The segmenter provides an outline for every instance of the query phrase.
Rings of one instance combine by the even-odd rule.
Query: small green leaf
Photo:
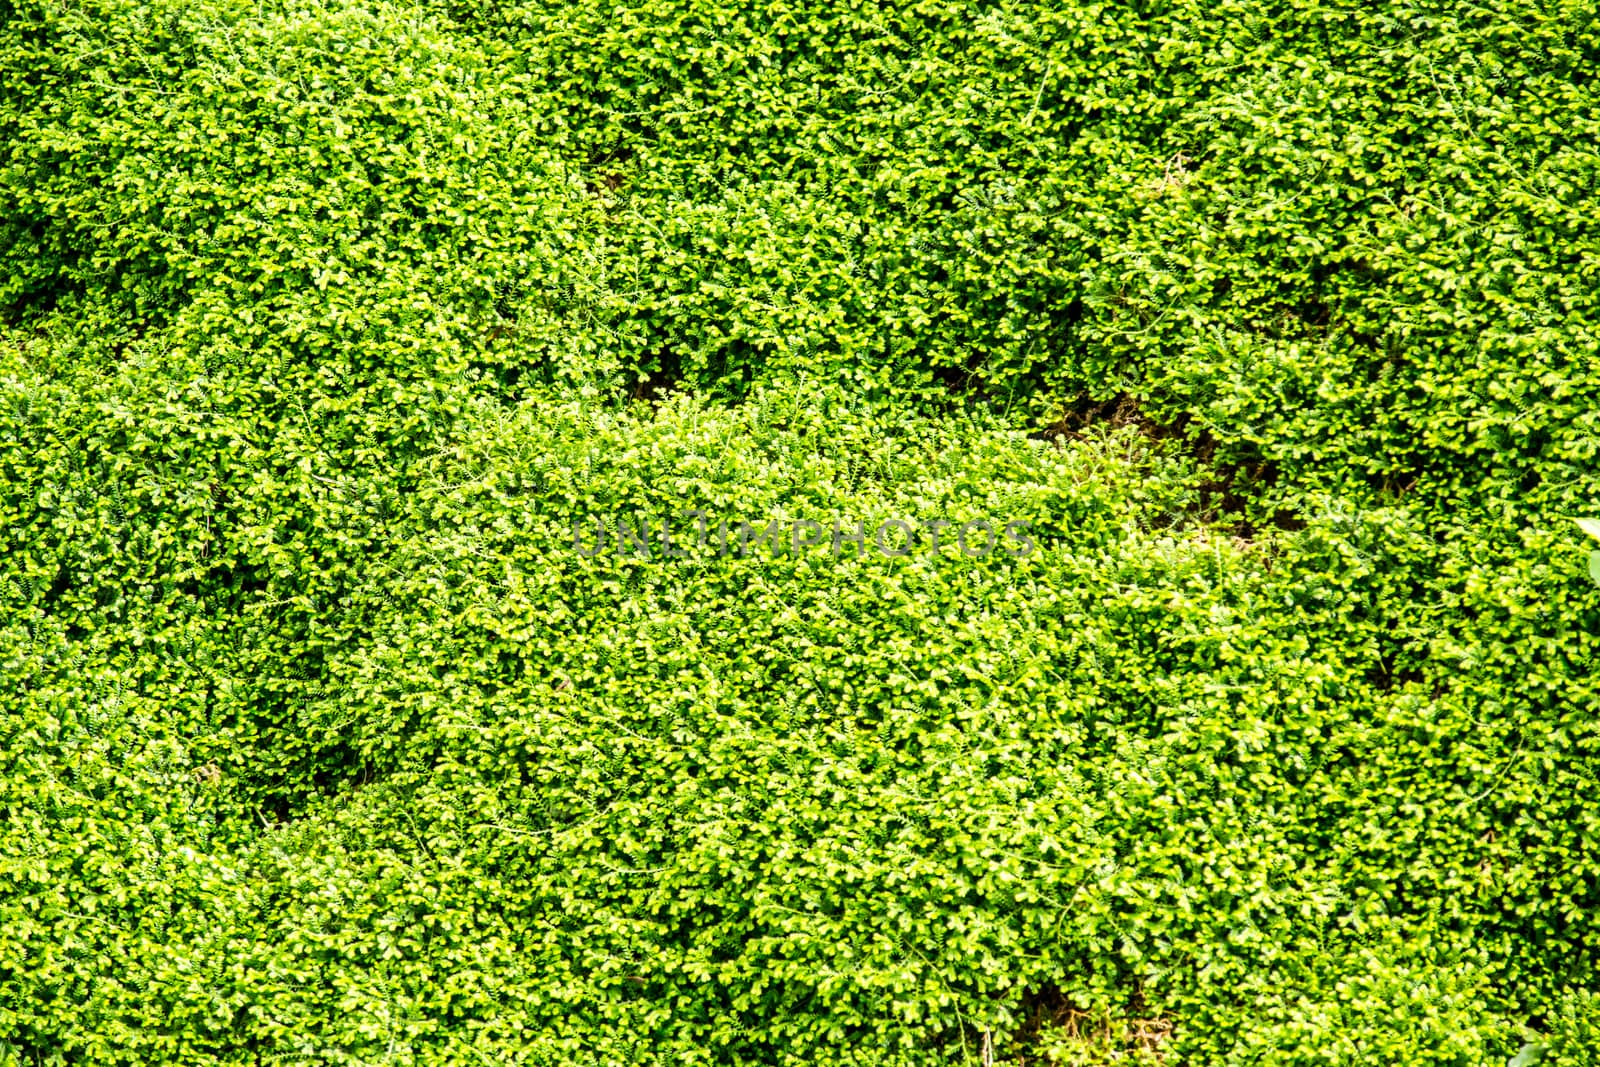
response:
[[[1531,1067],[1542,1060],[1549,1047],[1548,1043],[1541,1041],[1526,1043],[1509,1062],[1507,1067]]]

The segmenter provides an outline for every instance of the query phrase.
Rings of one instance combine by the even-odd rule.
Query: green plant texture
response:
[[[135,1065],[1110,1065],[1587,1065],[1600,1056],[1600,572],[1587,542],[1600,493],[1600,10],[1575,0],[1329,4],[1307,0],[805,3],[0,0],[0,1067]],[[867,551],[880,523],[1024,524],[1029,551]],[[775,532],[754,552],[674,554],[658,536],[664,517],[692,513]],[[837,520],[869,531],[856,552],[800,551],[789,531]],[[576,535],[594,520],[648,530],[636,553],[583,552]]]

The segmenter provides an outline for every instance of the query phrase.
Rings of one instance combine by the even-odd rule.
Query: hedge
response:
[[[1597,885],[1596,590],[1572,516],[1593,513],[1596,13],[1579,3],[966,5],[452,4],[0,2],[0,960],[0,1064],[303,1063],[1577,1063],[1593,1055]],[[646,531],[649,558],[584,548],[594,522]],[[696,516],[733,527],[734,552],[689,537]],[[878,549],[885,522],[912,531],[904,556]]]

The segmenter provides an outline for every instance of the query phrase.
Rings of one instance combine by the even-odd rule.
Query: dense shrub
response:
[[[1586,5],[1100,4],[1061,10],[933,2],[891,7],[542,4],[0,3],[0,1064],[748,1062],[1586,1063],[1595,1027],[1597,691],[1589,678],[1600,608],[1569,514],[1593,511],[1596,13]],[[951,532],[970,519],[1025,522],[1030,551],[966,554]],[[580,550],[594,518],[649,525],[650,560]],[[659,538],[693,509],[735,523],[733,552]],[[793,543],[794,520],[866,525],[865,555]],[[877,523],[955,523],[902,558],[875,551]]]

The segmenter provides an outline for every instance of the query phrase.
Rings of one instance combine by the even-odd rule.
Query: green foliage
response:
[[[1316,5],[1294,2],[732,7],[696,0],[499,5],[0,0],[0,1064],[1084,1063],[1588,1063],[1595,1047],[1599,602],[1566,519],[1595,498],[1596,12],[1578,3]],[[1027,521],[1035,552],[743,553],[625,559],[576,551],[573,528],[598,516],[654,523],[695,510],[734,522]]]
[[[1511,1067],[1531,1067],[1537,1063],[1551,1067],[1587,1067],[1595,1063],[1600,1053],[1600,1005],[1593,993],[1577,990],[1567,992],[1558,998],[1548,1019],[1549,1034],[1526,1043],[1510,1061]]]

